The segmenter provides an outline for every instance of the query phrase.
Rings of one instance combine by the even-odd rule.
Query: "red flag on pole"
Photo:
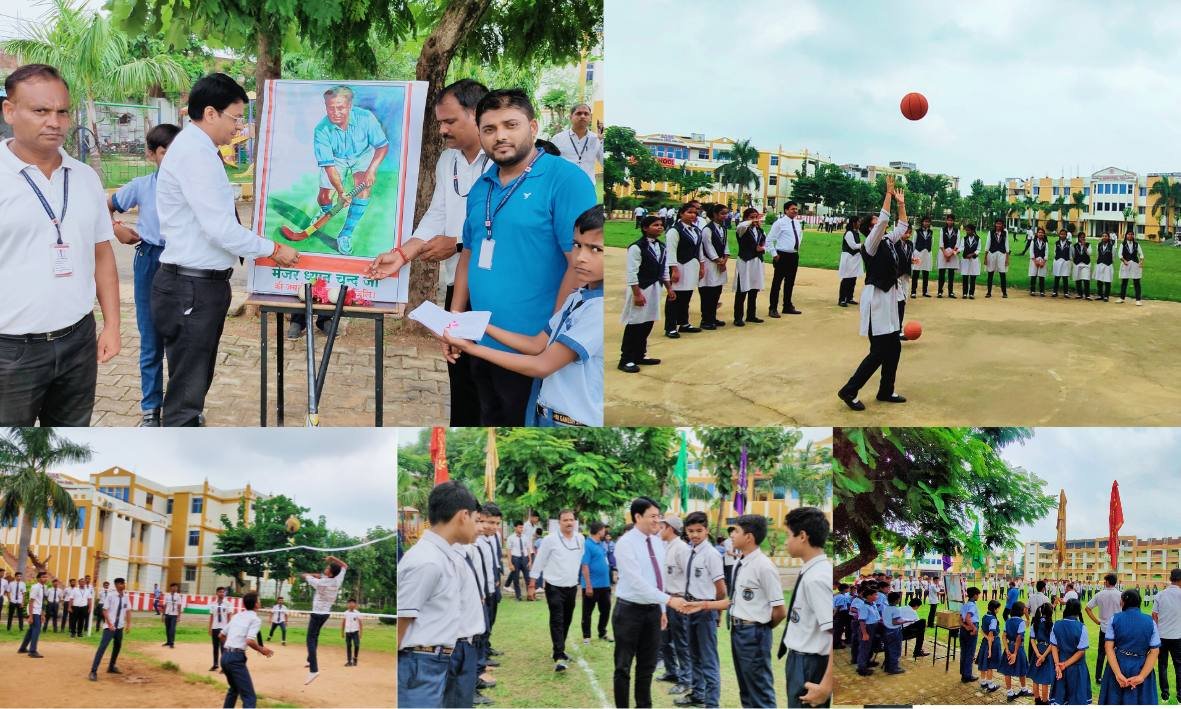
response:
[[[431,460],[434,468],[434,484],[436,485],[449,481],[449,474],[447,464],[445,439],[446,429],[442,427],[434,427],[431,434],[430,451]]]
[[[1109,508],[1109,530],[1108,547],[1112,571],[1118,570],[1119,538],[1119,531],[1122,526],[1124,519],[1117,481],[1113,481],[1111,492]]]

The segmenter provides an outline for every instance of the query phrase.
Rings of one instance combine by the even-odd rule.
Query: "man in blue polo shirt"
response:
[[[114,222],[114,235],[123,244],[135,246],[136,252],[133,262],[134,288],[137,328],[140,335],[141,427],[161,427],[161,409],[163,397],[163,367],[164,351],[162,341],[154,326],[151,314],[151,290],[154,277],[159,267],[159,258],[164,248],[156,205],[156,189],[158,172],[132,179],[108,198],[108,208],[111,213],[124,213],[134,208],[139,208],[135,229],[118,221]],[[164,123],[153,127],[146,135],[147,158],[155,165],[159,165],[180,128],[176,125]]]
[[[491,311],[490,323],[513,333],[539,333],[578,283],[572,255],[576,219],[597,203],[594,187],[577,166],[535,148],[537,129],[534,108],[523,90],[512,89],[491,91],[477,104],[476,117],[483,149],[496,165],[477,180],[467,198],[467,216],[463,230],[463,249],[457,269],[452,306],[453,312],[472,311]],[[472,358],[472,373],[480,396],[481,425],[523,426],[534,380],[480,359]],[[515,351],[486,335],[479,344],[509,352]]]
[[[592,614],[597,606],[599,613],[597,635],[599,639],[609,642],[614,642],[607,634],[607,630],[610,614],[611,577],[605,540],[607,529],[602,521],[591,521],[589,528],[590,536],[585,547],[581,564],[580,583],[583,592],[582,609],[582,632],[584,644],[589,644],[591,639]]]

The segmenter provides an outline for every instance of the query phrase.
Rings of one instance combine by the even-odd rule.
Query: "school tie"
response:
[[[483,601],[485,594],[483,586],[481,585],[480,578],[470,557],[466,554],[464,554],[464,558],[472,572],[479,590],[481,601]]]
[[[787,613],[785,619],[784,628],[777,654],[777,658],[782,658],[787,653],[786,636],[788,628],[791,622],[791,616],[797,596],[797,593],[804,574],[802,571],[797,577],[788,606]]]
[[[650,561],[655,574],[656,585],[659,591],[663,591],[663,584],[659,564],[655,556],[650,536],[645,536],[645,540]]]
[[[477,552],[480,556],[481,560],[480,578],[482,579],[482,595],[486,593],[487,587],[487,579],[484,575],[486,561],[482,550],[478,542],[475,546]]]
[[[693,562],[696,552],[696,548],[693,548],[685,570],[686,574],[686,581],[684,594],[687,598],[689,595],[690,582]]]
[[[729,595],[731,602],[729,610],[727,614],[727,630],[731,629],[732,624],[733,602],[734,595],[738,586],[738,582],[739,572],[742,566],[743,560],[741,557],[735,566],[732,574],[730,594]]]
[[[115,621],[115,630],[122,630],[122,616],[123,600],[124,598],[122,594],[118,594],[118,600],[117,609]]]

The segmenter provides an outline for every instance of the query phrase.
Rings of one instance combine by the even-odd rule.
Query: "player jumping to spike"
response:
[[[389,152],[389,142],[378,118],[369,110],[353,105],[353,90],[344,85],[331,88],[324,93],[326,115],[316,126],[313,137],[314,152],[318,165],[322,169],[317,200],[324,215],[333,209],[333,192],[340,201],[349,205],[346,221],[337,238],[337,250],[346,256],[352,252],[351,236],[367,207],[379,166]],[[352,197],[344,186],[345,172],[352,174],[354,188],[361,183],[365,186]]]

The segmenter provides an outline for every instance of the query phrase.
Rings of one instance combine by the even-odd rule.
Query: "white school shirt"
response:
[[[803,225],[801,220],[783,216],[774,222],[767,239],[767,247],[769,251],[798,252],[800,248],[803,234]]]
[[[10,603],[17,605],[23,603],[27,589],[27,584],[22,581],[14,581],[8,583],[8,596]]]
[[[733,566],[737,561],[736,557],[732,556],[734,549],[732,539],[727,536],[723,542],[723,547],[726,552],[725,556],[723,558],[723,562],[724,566]]]
[[[261,621],[254,610],[244,610],[233,617],[222,632],[226,637],[224,644],[225,650],[245,650],[249,639],[256,637],[261,628]]]
[[[528,557],[530,549],[523,531],[520,535],[514,532],[509,538],[508,542],[510,553],[510,557]]]
[[[126,593],[121,595],[116,591],[110,591],[108,598],[109,604],[104,605],[104,624],[110,617],[110,621],[116,630],[125,629],[131,610],[129,599]]]
[[[399,649],[410,646],[441,646],[453,647],[457,638],[461,637],[460,626],[463,619],[462,609],[464,578],[471,578],[465,561],[457,557],[443,538],[428,529],[416,544],[407,551],[397,566],[397,600],[399,617],[413,619],[405,633]],[[478,592],[472,580],[470,587],[477,595],[478,607]]]
[[[685,565],[687,576],[686,586],[680,589],[673,588],[674,591],[681,592],[687,589],[689,595],[696,599],[713,600],[717,599],[716,581],[724,579],[724,575],[722,558],[713,544],[706,540],[694,546],[690,546]]]
[[[1158,615],[1158,627],[1160,636],[1165,639],[1176,639],[1181,638],[1181,588],[1174,584],[1169,584],[1156,595],[1152,611]]]
[[[0,310],[0,334],[19,335],[50,332],[73,325],[93,310],[96,298],[95,265],[95,247],[114,238],[105,192],[97,175],[92,168],[72,158],[61,149],[62,162],[49,179],[36,167],[19,159],[10,149],[11,139],[0,144],[0,213],[5,217],[0,222],[0,280],[5,290],[4,306]],[[39,188],[60,222],[62,240],[65,245],[73,275],[60,277],[53,275],[58,232],[22,173],[28,176]],[[69,194],[64,220],[62,214],[63,194],[68,170]]]
[[[664,566],[665,546],[657,535],[645,535],[634,527],[617,540],[615,552],[618,575],[616,590],[617,599],[639,604],[660,604],[662,613],[669,597],[669,587],[664,582]],[[647,542],[651,542],[651,556],[649,552],[649,547]]]
[[[575,359],[543,379],[539,388],[536,403],[570,417],[586,426],[599,427],[603,422],[603,382],[604,360],[603,311],[603,288],[584,288],[570,294],[550,319],[544,331],[549,337],[549,343],[560,343],[572,351]]]
[[[1043,593],[1036,591],[1029,595],[1027,606],[1030,617],[1036,617],[1037,609],[1042,605],[1050,602],[1048,597]]]
[[[641,217],[645,215],[646,211],[642,206],[638,206],[634,209],[633,213],[635,217]]]
[[[900,330],[898,310],[897,283],[888,290],[881,290],[869,283],[863,287],[860,304],[860,325],[859,332],[860,336],[889,334]],[[872,257],[876,254],[878,248],[889,248],[883,243],[884,239],[896,244],[907,230],[908,222],[899,221],[892,232],[886,236],[885,231],[890,214],[882,209],[876,223],[862,246],[862,251]]]
[[[357,611],[345,611],[343,615],[344,617],[344,628],[346,633],[351,632],[356,632],[360,631],[361,623],[361,614]]]
[[[532,554],[533,547],[533,543],[536,533],[537,526],[534,525],[530,522],[527,521],[523,523],[523,535],[525,540],[526,548]]]
[[[1121,592],[1114,588],[1106,588],[1092,596],[1086,605],[1087,608],[1099,608],[1100,628],[1105,631],[1110,623],[1111,618],[1122,610]]]
[[[410,238],[426,241],[440,235],[457,237],[457,244],[462,243],[463,227],[467,212],[467,198],[472,186],[493,163],[481,149],[475,160],[469,163],[461,150],[449,147],[440,154],[435,167],[435,185],[429,208],[418,224]],[[454,285],[455,273],[459,258],[459,251],[440,263],[440,279],[446,287]]]
[[[184,601],[184,595],[179,593],[168,593],[164,595],[164,614],[173,616],[178,615],[183,611]]]
[[[45,598],[45,587],[39,583],[34,583],[30,589],[29,602],[29,615],[40,615],[42,612],[42,605]]]
[[[161,163],[157,183],[157,206],[161,235],[166,244],[159,261],[190,268],[222,270],[231,268],[238,263],[238,256],[249,259],[271,255],[275,244],[238,224],[233,192],[216,147],[208,136],[196,124],[190,123],[175,137]]]
[[[331,613],[332,606],[336,599],[347,571],[347,567],[342,567],[335,577],[316,578],[310,575],[304,575],[305,581],[315,589],[311,612],[315,614],[324,614]]]
[[[475,564],[472,560],[472,545],[454,544],[449,548],[455,561],[461,587],[459,597],[459,638],[472,638],[485,632],[485,605],[479,584],[480,576]]]
[[[664,583],[671,594],[683,594],[687,579],[687,563],[690,552],[689,545],[678,536],[666,543],[664,569]]]
[[[212,619],[211,629],[215,630],[225,628],[233,611],[233,605],[225,600],[218,602],[214,602],[209,605],[210,614]]]
[[[603,145],[596,133],[588,129],[586,135],[580,138],[571,130],[567,130],[551,137],[550,141],[558,148],[563,158],[576,165],[594,182],[596,165],[603,161]]]
[[[287,622],[287,607],[283,604],[277,604],[271,608],[271,616],[272,622],[278,624]]]
[[[67,592],[66,599],[70,602],[71,606],[77,607],[86,606],[86,596],[84,590],[78,587],[71,587],[66,589]]]
[[[496,592],[496,583],[494,573],[494,564],[491,553],[483,536],[478,536],[473,544],[468,545],[468,554],[476,568],[480,580],[484,587],[483,592],[485,596],[491,595]]]
[[[57,603],[61,598],[63,589],[51,586],[45,586],[45,599],[47,603]]]
[[[819,554],[801,567],[802,580],[798,586],[783,641],[787,648],[793,652],[811,654],[828,654],[831,649],[833,618],[831,587],[833,572],[832,564],[824,554]]]
[[[585,539],[581,533],[576,532],[568,539],[560,531],[543,538],[532,567],[531,578],[536,579],[545,574],[545,582],[556,587],[577,587],[585,543]]]
[[[926,602],[930,605],[936,605],[939,603],[940,593],[940,588],[938,584],[934,582],[931,582],[927,584],[925,592],[926,598]]]
[[[778,573],[773,564],[759,548],[749,553],[745,554],[735,571],[733,583],[734,590],[731,608],[732,617],[756,623],[769,623],[771,619],[772,607],[784,604],[783,590]],[[827,592],[825,603],[831,606],[831,593]],[[826,589],[831,583],[831,573],[825,581]]]

